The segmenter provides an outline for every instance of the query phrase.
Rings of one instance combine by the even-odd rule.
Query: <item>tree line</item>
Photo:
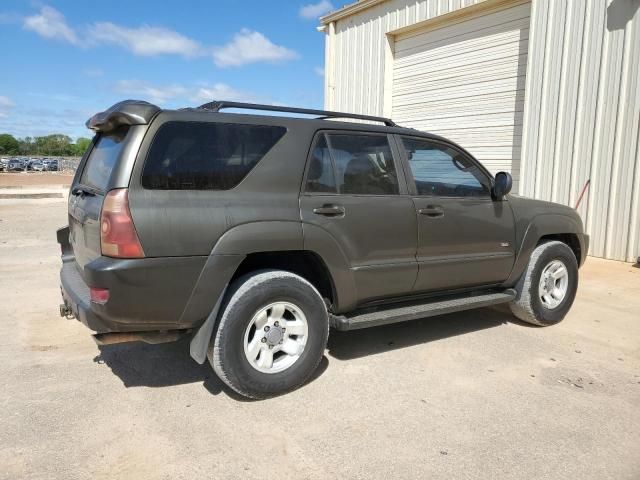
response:
[[[4,155],[47,156],[82,156],[92,140],[80,136],[74,143],[69,136],[61,134],[53,134],[45,136],[35,137],[16,138],[9,134],[0,134],[0,154]]]

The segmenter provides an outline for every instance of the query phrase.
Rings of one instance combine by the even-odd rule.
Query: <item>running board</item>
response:
[[[346,331],[407,321],[455,312],[509,302],[515,298],[517,292],[511,288],[503,291],[453,297],[449,297],[420,304],[413,303],[409,305],[405,304],[400,306],[372,309],[365,309],[354,312],[350,315],[330,315],[331,327],[341,331]]]

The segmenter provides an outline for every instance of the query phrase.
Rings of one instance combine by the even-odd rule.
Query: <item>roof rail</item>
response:
[[[319,115],[319,119],[339,118],[365,120],[384,123],[387,126],[393,127],[398,126],[391,119],[383,117],[365,115],[331,111],[280,106],[260,104],[246,103],[227,101],[213,101],[197,107],[200,109],[206,109],[214,112],[218,112],[222,109],[230,108],[281,112],[286,113],[294,113],[314,115]]]

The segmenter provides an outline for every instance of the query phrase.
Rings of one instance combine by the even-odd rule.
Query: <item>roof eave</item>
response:
[[[327,25],[333,22],[347,17],[387,1],[388,0],[360,0],[345,6],[320,18],[321,25]]]

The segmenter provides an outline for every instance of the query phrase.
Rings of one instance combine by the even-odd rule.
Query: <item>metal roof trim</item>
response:
[[[327,25],[333,22],[355,14],[384,2],[388,0],[362,0],[346,5],[339,9],[319,18],[321,25]]]

